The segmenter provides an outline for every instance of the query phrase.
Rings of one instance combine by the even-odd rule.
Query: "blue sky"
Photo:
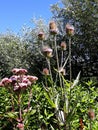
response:
[[[32,25],[31,19],[34,17],[39,18],[40,16],[46,20],[47,21],[49,20],[52,15],[50,9],[50,5],[53,4],[54,4],[59,1],[57,0],[0,0],[0,33],[4,33],[8,30],[7,29],[14,31],[12,32],[19,32],[19,31],[23,25],[27,25],[28,26]]]

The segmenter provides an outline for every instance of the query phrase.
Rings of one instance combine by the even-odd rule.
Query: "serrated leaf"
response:
[[[71,89],[75,87],[74,86],[76,86],[77,85],[79,81],[80,75],[81,72],[79,72],[75,80],[74,81],[73,85],[72,84]]]
[[[47,119],[51,119],[49,118],[51,117],[55,114],[53,113],[51,114],[49,114],[47,118]]]
[[[9,113],[5,114],[5,117],[7,117],[15,119],[18,117],[18,112],[7,112]]]
[[[32,115],[36,113],[36,110],[34,109],[32,109],[30,113],[31,115],[32,113]]]
[[[56,110],[60,109],[59,108],[59,100],[58,102],[59,98],[59,94],[57,94],[55,102]]]
[[[50,105],[54,108],[56,108],[55,104],[51,99],[47,93],[45,92],[44,94],[48,101]]]

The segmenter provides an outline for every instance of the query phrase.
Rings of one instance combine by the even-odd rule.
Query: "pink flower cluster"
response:
[[[19,90],[28,88],[28,86],[30,86],[35,83],[38,79],[36,76],[26,75],[27,71],[26,69],[22,69],[14,68],[12,71],[13,75],[9,78],[3,78],[0,83],[0,86],[3,87],[4,86],[5,87],[12,86],[14,91],[19,91]]]

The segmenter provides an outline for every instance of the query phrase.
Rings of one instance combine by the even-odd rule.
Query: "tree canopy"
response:
[[[86,76],[96,76],[98,75],[98,71],[97,67],[98,63],[98,2],[95,0],[66,0],[62,0],[62,6],[58,6],[60,5],[58,3],[52,6],[51,10],[52,10],[54,18],[57,22],[60,29],[61,29],[61,33],[64,32],[65,26],[66,23],[68,22],[74,25],[75,27],[75,31],[74,44],[72,49],[73,57],[74,62],[75,60],[75,65],[73,66],[77,66],[83,71],[83,75]],[[63,25],[63,28],[60,27]]]

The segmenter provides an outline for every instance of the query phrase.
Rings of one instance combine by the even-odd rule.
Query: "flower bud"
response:
[[[55,22],[53,21],[52,20],[49,24],[49,30],[51,35],[53,35],[57,34],[58,30]]]
[[[34,76],[32,76],[28,75],[27,78],[27,80],[28,78],[31,83],[35,83],[38,79],[38,77]]]
[[[43,74],[45,75],[49,75],[49,70],[46,68],[43,69]]]
[[[42,31],[38,33],[38,39],[40,40],[44,40],[45,37],[44,32],[43,33]]]
[[[1,86],[5,86],[5,87],[9,86],[12,82],[12,80],[8,78],[3,78],[1,82]]]
[[[48,58],[51,58],[52,56],[52,52],[53,50],[52,49],[48,47],[44,47],[42,50],[42,52],[44,55],[45,56]]]
[[[61,45],[60,46],[62,50],[66,50],[66,43],[65,42],[61,42]]]
[[[27,70],[26,69],[22,69],[14,68],[12,71],[13,74],[19,75],[23,75],[27,73]]]
[[[69,37],[70,36],[74,35],[74,26],[69,24],[70,23],[66,24],[66,33]]]

